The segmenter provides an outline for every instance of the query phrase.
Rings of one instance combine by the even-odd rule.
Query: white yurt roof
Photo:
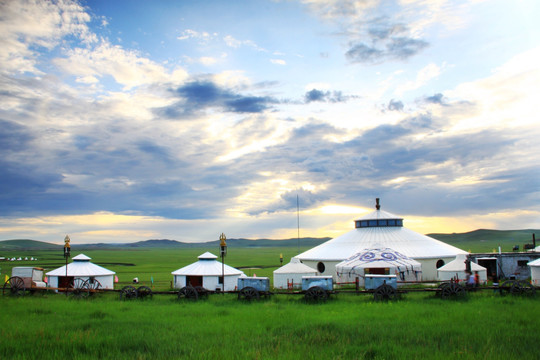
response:
[[[466,270],[466,265],[465,263],[466,259],[466,255],[458,254],[454,260],[443,266],[437,269],[438,271],[451,272],[457,272]],[[488,271],[485,267],[479,265],[471,261],[470,263],[472,272],[479,271]]]
[[[536,266],[540,267],[540,258],[538,259],[537,259],[533,261],[527,263],[528,266],[531,266],[536,267]]]
[[[336,268],[338,272],[350,272],[357,268],[367,268],[371,267],[384,268],[396,268],[404,270],[408,269],[412,270],[416,269],[421,270],[421,264],[415,260],[408,257],[390,248],[378,249],[366,249],[337,264]]]
[[[354,221],[356,228],[354,229],[296,256],[302,261],[311,260],[342,261],[366,249],[380,247],[392,249],[408,257],[416,259],[428,259],[450,257],[454,257],[459,254],[467,254],[467,252],[438,240],[403,227],[403,218],[382,210],[377,203],[377,210]]]
[[[318,271],[300,262],[299,258],[293,257],[289,263],[273,271],[274,274],[316,274]]]
[[[83,254],[81,254],[74,257],[72,263],[68,264],[67,269],[67,276],[100,276],[113,275],[116,273],[98,265],[94,264],[90,262],[91,258]],[[66,276],[66,265],[51,271],[46,274],[48,276]]]
[[[217,261],[217,256],[209,252],[206,252],[198,257],[199,259],[196,263],[190,264],[171,273],[174,275],[185,275],[208,276],[220,276],[223,274],[222,263]],[[224,267],[224,276],[239,275],[243,275],[245,274],[241,271],[225,264]]]

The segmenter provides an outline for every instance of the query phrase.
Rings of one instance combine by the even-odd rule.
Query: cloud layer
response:
[[[117,21],[120,14],[101,15],[77,2],[5,1],[0,6],[0,87],[0,144],[2,148],[0,187],[0,238],[28,237],[51,241],[69,231],[82,242],[138,240],[148,238],[173,238],[185,241],[205,241],[226,230],[239,237],[286,237],[295,235],[297,200],[301,208],[305,236],[329,236],[348,230],[350,213],[325,215],[323,208],[368,210],[376,196],[382,198],[384,209],[420,220],[434,215],[455,225],[458,218],[469,227],[539,227],[537,205],[539,198],[537,155],[539,151],[535,96],[540,77],[538,46],[514,51],[484,73],[465,71],[471,64],[449,55],[427,55],[467,25],[457,20],[466,5],[453,7],[447,2],[409,1],[410,8],[396,3],[384,8],[378,1],[304,1],[296,3],[268,3],[278,14],[293,13],[299,24],[288,22],[301,39],[298,43],[281,34],[279,40],[258,29],[260,24],[235,26],[233,21],[214,27],[186,23],[145,43],[142,34],[136,44],[115,40],[107,23]],[[175,49],[176,53],[155,50],[160,40]],[[181,10],[196,17],[202,9],[188,7]],[[278,20],[260,13],[260,22]],[[192,62],[203,57],[220,61]]]

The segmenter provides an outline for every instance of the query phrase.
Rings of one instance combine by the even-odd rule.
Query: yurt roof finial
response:
[[[380,210],[381,207],[379,201],[381,199],[377,198],[376,199],[376,209],[379,210]]]

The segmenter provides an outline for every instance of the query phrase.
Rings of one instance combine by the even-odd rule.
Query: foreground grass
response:
[[[201,359],[215,358],[226,359],[404,359],[416,358],[437,359],[537,359],[540,334],[538,299],[505,297],[486,292],[471,294],[466,301],[445,301],[423,293],[409,293],[403,300],[387,303],[376,303],[367,295],[339,294],[325,304],[305,304],[299,296],[275,295],[271,300],[252,303],[240,303],[233,294],[213,295],[207,300],[194,303],[176,301],[172,295],[159,295],[148,301],[120,301],[115,294],[104,294],[92,299],[79,301],[54,294],[29,296],[22,298],[0,297],[1,316],[0,335],[0,359],[176,359],[180,358]]]

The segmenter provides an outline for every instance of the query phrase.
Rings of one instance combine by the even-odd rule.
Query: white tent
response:
[[[335,266],[340,262],[366,249],[381,247],[390,248],[421,263],[423,280],[435,280],[437,276],[437,268],[453,260],[459,254],[468,254],[465,251],[425,235],[413,231],[404,227],[402,218],[388,212],[381,210],[377,203],[377,210],[356,220],[354,229],[307,251],[297,256],[303,263],[318,270],[321,275],[332,275],[337,280]]]
[[[535,259],[537,260],[532,261],[527,264],[530,268],[531,272],[531,283],[535,286],[540,286],[540,259]]]
[[[273,273],[273,284],[274,288],[281,289],[296,288],[300,288],[302,284],[302,276],[313,276],[317,275],[317,271],[310,267],[301,263],[300,260],[295,257],[293,257],[289,263],[277,269]]]
[[[206,252],[198,257],[199,261],[172,272],[174,276],[174,287],[179,289],[189,285],[194,286],[201,286],[208,290],[212,291],[217,290],[232,291],[236,289],[237,285],[237,279],[241,276],[246,276],[243,272],[225,264],[222,268],[222,263],[217,261],[217,256],[209,252]],[[224,287],[222,279],[224,269]]]
[[[100,266],[90,262],[91,258],[83,254],[79,254],[73,258],[73,262],[67,265],[67,278],[66,275],[66,265],[51,271],[47,273],[49,286],[55,288],[65,288],[66,285],[73,284],[75,278],[80,278],[84,280],[90,279],[99,281],[100,285],[100,288],[110,289],[114,289],[114,278],[115,272],[109,270]]]
[[[391,275],[396,275],[398,281],[422,281],[422,272],[420,263],[390,248],[383,249],[366,249],[337,264],[336,270],[339,283],[354,283],[358,277],[358,286],[364,286],[364,278],[366,274]]]
[[[467,276],[466,271],[466,255],[460,254],[451,262],[443,266],[438,269],[438,281],[447,281],[452,279],[456,279],[459,281],[465,281]],[[473,275],[478,271],[480,283],[485,283],[487,280],[487,269],[471,261],[470,263],[471,267],[471,271]]]

